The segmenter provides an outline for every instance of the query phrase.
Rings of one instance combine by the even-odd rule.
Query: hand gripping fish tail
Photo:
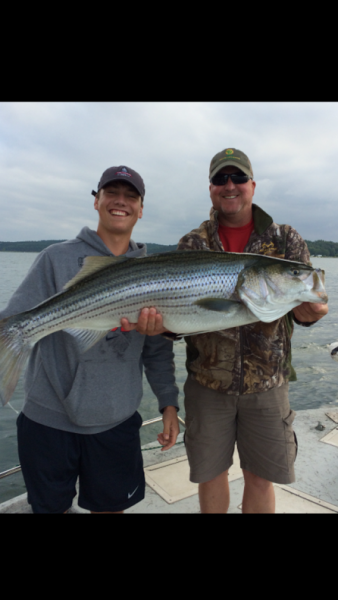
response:
[[[164,327],[175,334],[188,335],[219,331],[260,321],[269,322],[276,320],[303,302],[327,303],[328,299],[324,286],[324,272],[299,262],[250,253],[209,252],[201,250],[168,252],[139,258],[113,257],[87,257],[80,272],[65,286],[64,290],[28,311],[0,321],[0,392],[2,403],[8,402],[34,345],[44,337],[62,330],[76,339],[80,352],[84,352],[106,335],[108,331],[121,326],[121,318],[125,317],[132,323],[137,323],[142,308],[153,307],[162,314]]]

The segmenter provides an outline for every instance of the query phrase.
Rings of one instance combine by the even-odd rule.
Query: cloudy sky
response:
[[[96,189],[102,172],[110,166],[126,165],[138,171],[145,181],[146,191],[143,217],[134,228],[134,241],[174,244],[186,233],[208,218],[210,206],[208,172],[211,156],[228,147],[235,147],[245,152],[251,160],[257,185],[254,200],[278,222],[292,224],[305,239],[338,241],[338,191],[335,176],[338,158],[338,103],[150,103],[0,103],[0,241],[12,241],[74,238],[84,225],[96,230],[97,214],[93,207],[92,189]]]

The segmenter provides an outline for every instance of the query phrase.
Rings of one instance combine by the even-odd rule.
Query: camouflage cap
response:
[[[253,172],[250,160],[243,152],[234,148],[228,148],[216,154],[212,159],[210,164],[209,175],[209,180],[220,170],[224,167],[229,165],[238,167],[240,169],[247,175],[250,177],[253,177]]]

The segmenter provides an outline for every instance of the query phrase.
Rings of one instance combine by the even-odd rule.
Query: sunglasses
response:
[[[210,180],[212,184],[216,186],[220,186],[224,185],[228,182],[229,176],[234,184],[241,184],[246,183],[252,178],[244,174],[241,174],[236,173],[232,174],[217,174],[213,176]]]

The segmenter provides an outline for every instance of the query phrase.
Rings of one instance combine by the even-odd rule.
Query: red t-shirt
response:
[[[245,247],[254,228],[254,223],[253,219],[249,223],[241,227],[230,227],[219,224],[218,230],[219,236],[223,245],[224,250],[228,252],[243,252]]]

